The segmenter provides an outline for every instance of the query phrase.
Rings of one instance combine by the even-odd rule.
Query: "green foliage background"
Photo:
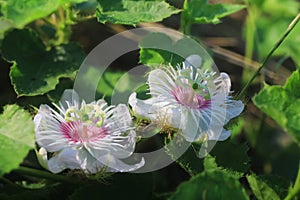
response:
[[[243,98],[246,107],[243,114],[225,126],[233,131],[230,139],[218,143],[206,158],[200,159],[197,154],[201,144],[193,143],[185,153],[171,165],[158,171],[144,174],[108,174],[102,171],[95,175],[87,175],[77,171],[66,171],[57,175],[49,173],[39,165],[35,153],[37,148],[35,143],[33,118],[39,105],[58,101],[64,89],[72,88],[78,70],[86,55],[97,44],[120,30],[125,30],[141,26],[146,23],[156,23],[178,29],[189,37],[175,42],[165,34],[153,33],[144,38],[139,45],[140,49],[138,53],[125,55],[112,64],[98,83],[97,97],[109,100],[115,91],[122,92],[128,91],[134,83],[132,77],[125,73],[134,65],[145,64],[153,68],[159,65],[171,63],[175,65],[183,61],[182,57],[160,49],[160,41],[182,55],[186,56],[198,52],[202,41],[215,61],[220,70],[229,73],[235,96],[257,68],[254,61],[261,63],[278,40],[294,17],[299,13],[300,6],[297,0],[257,0],[223,1],[191,0],[179,1],[143,0],[0,0],[0,46],[1,64],[0,167],[0,199],[91,199],[95,198],[108,199],[215,199],[299,199],[300,183],[299,163],[300,159],[300,55],[300,24],[296,25],[284,42],[274,53],[262,72],[254,81]],[[139,142],[136,148],[142,150],[158,146],[171,139],[167,134],[160,134],[152,140]],[[139,95],[147,98],[147,87],[137,89]],[[114,88],[121,77],[123,82],[122,87]],[[200,42],[190,42],[191,37]],[[86,81],[94,81],[87,77]]]

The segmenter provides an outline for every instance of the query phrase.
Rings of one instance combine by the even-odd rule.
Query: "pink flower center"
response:
[[[83,124],[79,121],[72,121],[68,122],[64,122],[60,124],[60,127],[61,131],[65,137],[66,138],[73,142],[85,142],[94,141],[103,138],[107,135],[109,134],[107,129],[104,127],[103,126],[101,127],[100,128],[95,125],[85,125]]]
[[[204,94],[205,96],[206,91],[203,91],[202,94],[198,91],[190,87],[185,87],[179,86],[175,88],[171,93],[179,104],[183,106],[185,106],[191,109],[198,109],[198,110],[209,107],[210,105],[210,100],[206,100]]]

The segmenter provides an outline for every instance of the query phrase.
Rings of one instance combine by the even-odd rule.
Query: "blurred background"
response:
[[[289,77],[300,65],[300,25],[299,23],[284,42],[276,51],[266,66],[256,78],[249,88],[243,100],[246,104],[245,110],[232,127],[233,131],[230,141],[218,142],[211,154],[216,156],[216,162],[221,166],[245,173],[254,173],[276,181],[285,187],[278,186],[285,194],[290,183],[294,181],[297,173],[300,156],[300,147],[291,136],[271,118],[258,109],[250,99],[263,88],[265,83],[272,85],[283,85]],[[237,94],[247,82],[285,31],[289,24],[299,11],[299,0],[209,0],[210,4],[219,3],[243,4],[247,6],[240,11],[232,14],[221,19],[221,23],[213,24],[192,24],[190,32],[191,36],[204,45],[213,58],[219,70],[229,74],[232,82],[233,95]],[[76,5],[83,20],[71,26],[71,33],[70,40],[79,43],[86,54],[104,40],[122,31],[133,29],[133,26],[109,23],[103,24],[98,22],[94,15],[97,2],[89,1],[89,2]],[[148,183],[147,188],[151,187],[157,194],[168,195],[162,193],[174,191],[181,182],[189,179],[189,175],[177,163],[173,164],[159,171],[142,175],[132,174],[123,176],[118,174],[108,178],[108,185],[104,184],[105,189],[104,196],[112,192],[110,185],[114,184],[120,186],[129,182],[135,187],[139,187],[140,180]],[[9,76],[11,64],[0,57],[1,74],[0,85],[1,90],[0,103],[2,110],[4,105],[16,103],[32,112],[32,105],[37,107],[42,103],[50,103],[53,99],[57,100],[63,88],[71,88],[74,80],[67,78],[61,78],[60,82],[52,93],[30,97],[17,97]],[[121,56],[110,65],[109,70],[121,74],[138,65],[139,61],[139,51],[134,51]],[[152,23],[139,23],[136,27],[148,27],[152,26],[172,28],[176,30],[180,29],[181,17],[180,13],[171,16],[160,22]],[[167,0],[169,4],[177,8],[183,8],[183,0]],[[42,21],[36,20],[27,26],[36,29]],[[148,189],[135,192],[147,194]],[[117,75],[108,79],[119,79]],[[247,184],[242,178],[240,183]],[[46,33],[51,34],[51,28]],[[100,97],[103,91],[98,91]],[[113,196],[121,194],[109,194]],[[33,157],[33,153],[28,156]]]

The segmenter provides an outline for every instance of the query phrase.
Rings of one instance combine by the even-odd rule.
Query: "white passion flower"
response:
[[[39,160],[41,164],[53,173],[58,173],[65,169],[81,169],[87,173],[96,173],[105,166],[108,171],[126,172],[136,170],[144,165],[143,159],[138,163],[130,166],[121,160],[131,156],[135,147],[135,132],[131,126],[132,122],[131,116],[126,105],[122,104],[115,107],[106,105],[108,104],[103,100],[86,104],[83,100],[80,104],[78,96],[73,90],[66,90],[63,97],[73,97],[73,101],[71,100],[60,101],[60,107],[54,104],[59,112],[46,105],[41,105],[37,114],[34,119],[35,127],[35,134],[37,143],[41,147],[39,151]],[[52,155],[50,159],[46,158],[49,151]]]
[[[209,72],[201,69],[202,61],[200,57],[196,55],[191,55],[181,66],[177,66],[177,69],[171,66],[167,66],[150,71],[148,78],[148,84],[151,98],[144,100],[137,99],[136,93],[131,94],[129,101],[133,111],[138,117],[149,119],[154,123],[175,128],[181,131],[184,138],[189,142],[193,142],[203,138],[210,140],[217,140],[221,141],[226,139],[230,136],[230,132],[222,127],[231,119],[239,115],[243,110],[244,106],[241,101],[233,100],[230,93],[231,82],[229,76],[225,73],[216,74],[215,72]]]

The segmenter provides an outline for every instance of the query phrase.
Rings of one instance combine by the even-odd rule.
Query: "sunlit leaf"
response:
[[[164,1],[148,0],[113,0],[115,1],[107,0],[98,0],[99,6],[97,12],[97,17],[100,23],[104,23],[109,22],[119,24],[137,25],[140,22],[157,22],[181,11],[171,6]]]
[[[11,20],[14,25],[14,27],[18,28],[22,28],[27,24],[33,21],[47,16],[57,10],[58,8],[66,3],[78,3],[86,1],[87,0],[7,0],[2,9],[2,12],[5,18]]]
[[[35,144],[34,139],[34,125],[30,115],[26,111],[22,110],[19,106],[15,105],[9,105],[4,108],[4,112],[0,116],[0,156],[1,160],[0,169],[0,176],[11,171],[19,166],[28,153],[30,149],[34,148]]]
[[[285,86],[270,86],[266,85],[264,89],[259,92],[253,99],[254,104],[269,116],[272,118],[288,132],[291,136],[295,138],[298,143],[300,143],[300,100],[298,92],[300,87],[299,80],[299,70],[296,70],[290,77],[286,82]]]
[[[37,19],[48,15],[56,10],[59,6],[59,1],[57,0],[8,0],[6,5],[3,10],[3,13],[6,18],[11,20],[15,26],[15,27],[20,28],[21,28],[27,24]]]
[[[220,19],[231,14],[236,12],[246,7],[244,5],[232,4],[210,4],[205,0],[192,0],[190,1],[185,1],[184,8],[183,13],[182,11],[183,19],[183,20],[188,21],[190,22],[188,23],[195,23],[206,24],[211,23],[215,24],[220,23]]]
[[[74,77],[76,72],[84,58],[83,50],[77,44],[71,43],[61,45],[46,51],[46,48],[38,36],[33,31],[26,29],[22,30],[14,30],[7,35],[3,41],[2,46],[2,55],[7,60],[14,63],[10,72],[10,76],[16,92],[19,96],[31,96],[40,95],[52,90],[53,90],[58,83],[60,78],[65,77]]]
[[[204,160],[203,164],[205,171],[214,170],[218,169],[218,168],[215,158],[210,155],[207,155]]]

